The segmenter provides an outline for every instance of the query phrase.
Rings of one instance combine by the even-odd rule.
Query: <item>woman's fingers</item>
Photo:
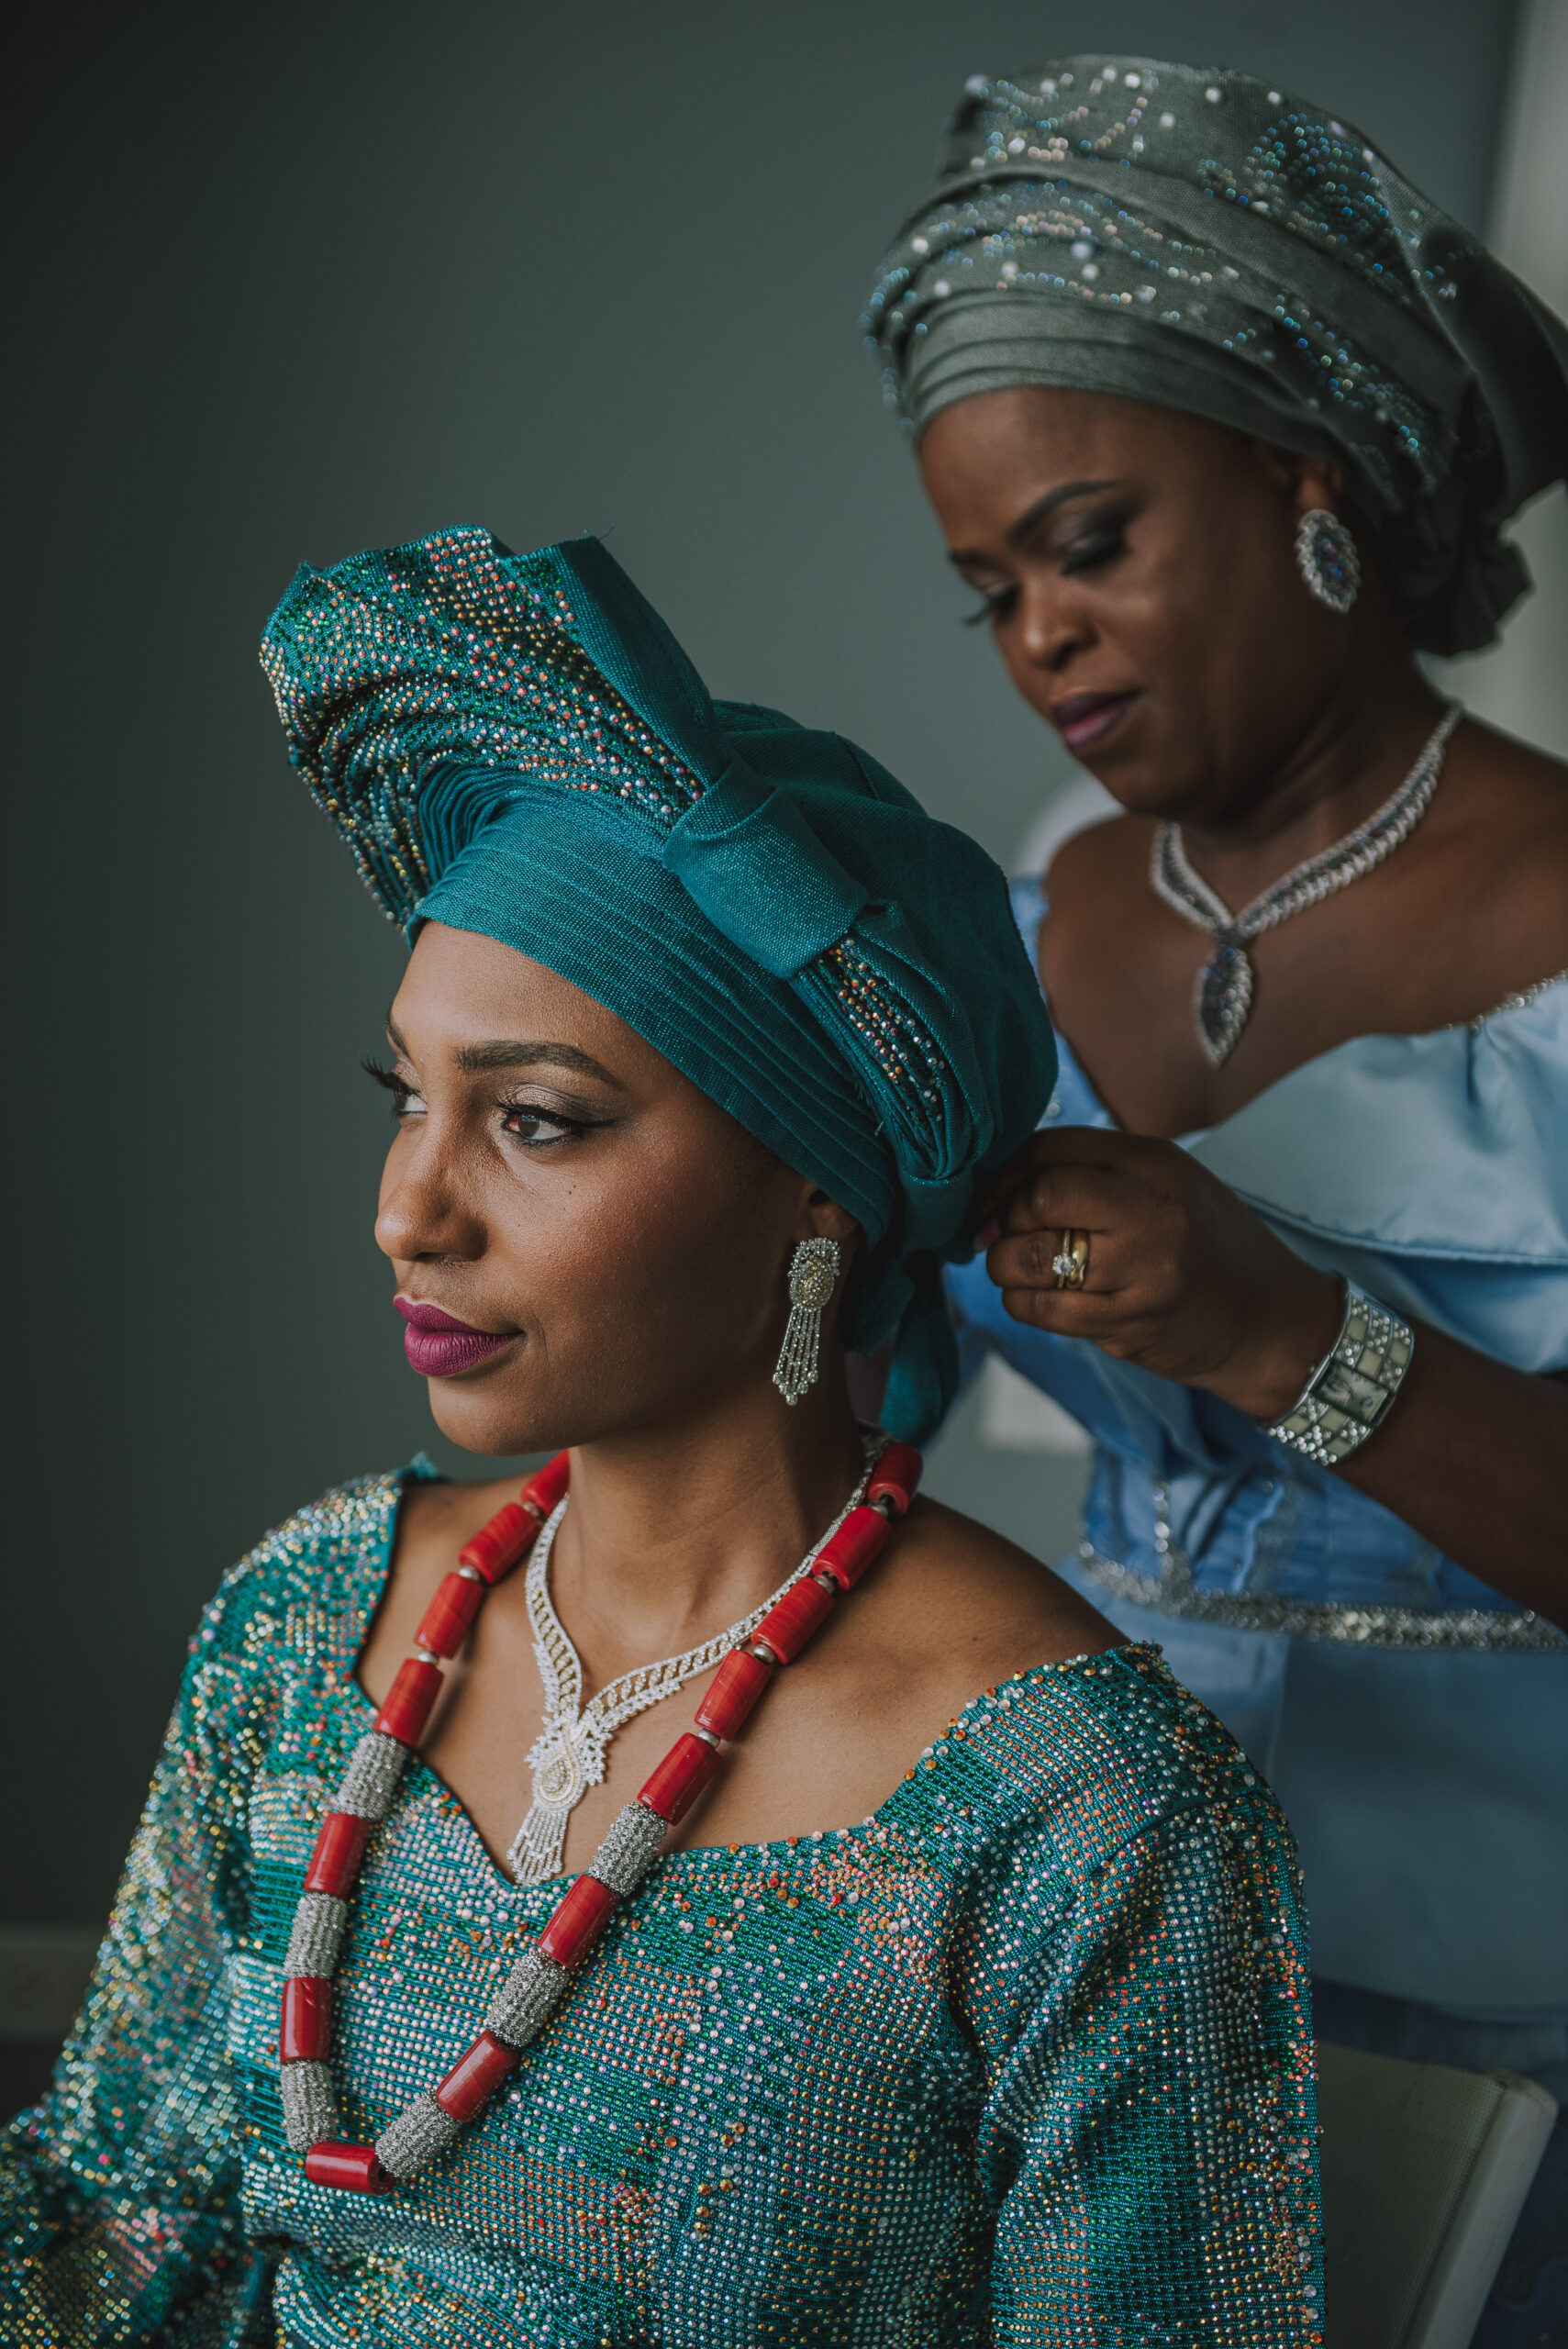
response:
[[[1046,1229],[1069,1227],[1095,1231],[1106,1230],[1134,1219],[1146,1194],[1134,1178],[1120,1171],[1082,1165],[1051,1166],[1032,1174],[1007,1201],[998,1219],[1004,1235]]]
[[[979,1241],[993,1219],[1006,1226],[1009,1202],[1020,1196],[1036,1177],[1066,1167],[1094,1168],[1119,1174],[1146,1163],[1151,1153],[1161,1154],[1174,1146],[1098,1128],[1071,1127],[1036,1133],[1004,1166],[986,1176],[974,1194],[970,1211],[969,1230]]]
[[[985,1262],[1009,1315],[1020,1323],[1068,1338],[1091,1340],[1107,1353],[1182,1385],[1202,1385],[1254,1417],[1271,1418],[1297,1393],[1313,1339],[1330,1337],[1342,1304],[1338,1284],[1297,1257],[1241,1200],[1171,1142],[1087,1129],[1074,1129],[1033,1140]],[[1055,1263],[1066,1231],[1088,1241],[1088,1259],[1083,1288],[1058,1287]]]
[[[1080,1291],[1033,1286],[1025,1288],[1005,1287],[1002,1292],[1004,1307],[1011,1318],[1026,1326],[1061,1336],[1090,1340],[1116,1354],[1129,1351],[1132,1332],[1142,1326],[1142,1315],[1130,1315],[1121,1296],[1087,1287]]]
[[[1009,1297],[1029,1291],[1058,1293],[1055,1258],[1068,1244],[1066,1233],[1088,1240],[1088,1260],[1082,1286],[1060,1292],[1066,1295],[1113,1294],[1126,1288],[1136,1273],[1140,1257],[1136,1237],[1124,1230],[1095,1228],[1080,1216],[1064,1223],[1002,1236],[987,1252],[986,1266],[991,1280]]]

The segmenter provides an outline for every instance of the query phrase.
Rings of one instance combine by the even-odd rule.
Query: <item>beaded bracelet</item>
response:
[[[1357,1449],[1382,1421],[1399,1389],[1413,1356],[1414,1333],[1402,1318],[1346,1279],[1344,1313],[1339,1334],[1290,1412],[1266,1425],[1262,1432],[1298,1452],[1318,1466],[1332,1467]]]

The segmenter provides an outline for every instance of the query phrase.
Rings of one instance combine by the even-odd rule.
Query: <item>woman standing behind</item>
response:
[[[1136,60],[1077,58],[968,87],[934,195],[910,217],[877,283],[868,318],[946,539],[1018,688],[1127,811],[1069,841],[1021,912],[1063,1045],[1049,1118],[1006,1188],[990,1252],[953,1281],[972,1355],[990,1345],[1077,1415],[1098,1442],[1084,1549],[1068,1575],[1220,1712],[1280,1792],[1302,1845],[1324,2035],[1462,2065],[1507,2064],[1568,2090],[1567,1597],[1561,1508],[1568,1406],[1568,776],[1559,763],[1444,708],[1416,659],[1480,647],[1528,583],[1498,527],[1568,461],[1565,330],[1353,129],[1244,76]]]

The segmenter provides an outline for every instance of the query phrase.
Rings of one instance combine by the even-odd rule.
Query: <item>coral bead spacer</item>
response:
[[[568,1969],[581,1963],[596,1942],[618,1903],[618,1894],[593,1876],[585,1873],[575,1880],[557,1906],[537,1944],[542,1954]]]
[[[768,1685],[774,1667],[770,1662],[739,1647],[723,1660],[697,1709],[695,1726],[725,1741],[732,1740]]]
[[[375,1822],[351,1813],[329,1812],[323,1818],[305,1881],[305,1891],[345,1898],[356,1883],[364,1849]]]
[[[447,1574],[426,1610],[416,1635],[417,1645],[440,1657],[450,1659],[460,1652],[473,1625],[487,1592],[487,1586],[474,1568],[465,1572],[462,1569]]]
[[[767,1648],[782,1665],[792,1662],[832,1610],[836,1591],[817,1581],[814,1572],[801,1575],[757,1626],[752,1637],[755,1645]]]
[[[886,1444],[867,1484],[866,1499],[871,1506],[884,1508],[888,1516],[896,1521],[906,1514],[919,1485],[924,1464],[922,1456],[914,1447],[894,1441]]]
[[[851,1589],[884,1547],[889,1537],[888,1518],[874,1506],[863,1505],[854,1510],[817,1554],[813,1564],[813,1575],[829,1575],[841,1592]]]
[[[373,2146],[328,2140],[312,2146],[305,2158],[306,2175],[314,2184],[368,2194],[384,2193],[390,2190],[395,2181],[383,2169]]]
[[[281,2062],[324,2061],[329,2054],[332,2030],[332,1984],[329,1978],[316,1976],[295,1976],[285,1981],[282,2011],[279,2049]]]
[[[452,2119],[462,2123],[473,2119],[520,2060],[520,2050],[510,2045],[484,2030],[433,2091],[436,2100]]]
[[[716,1773],[720,1757],[712,1743],[688,1731],[677,1742],[642,1787],[637,1800],[672,1826],[682,1820]]]
[[[375,1720],[375,1731],[413,1747],[423,1734],[443,1679],[439,1664],[415,1656],[404,1661]]]

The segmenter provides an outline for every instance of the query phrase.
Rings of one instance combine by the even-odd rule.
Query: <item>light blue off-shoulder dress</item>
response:
[[[969,1366],[994,1349],[1091,1431],[1096,1448],[1082,1549],[1062,1572],[1130,1637],[1158,1642],[1175,1675],[1223,1719],[1281,1798],[1303,1855],[1316,1979],[1407,2004],[1427,2019],[1407,2052],[1538,2072],[1561,2098],[1568,2087],[1568,1641],[1560,1628],[1514,1605],[1369,1497],[1278,1444],[1227,1403],[1010,1319],[981,1259],[950,1275]],[[1568,1367],[1568,976],[1466,1027],[1350,1041],[1287,1075],[1219,1126],[1182,1137],[1184,1146],[1306,1258],[1524,1372]],[[1066,1045],[1046,1126],[1114,1124]],[[1044,905],[1027,885],[1014,897],[1031,950]]]

